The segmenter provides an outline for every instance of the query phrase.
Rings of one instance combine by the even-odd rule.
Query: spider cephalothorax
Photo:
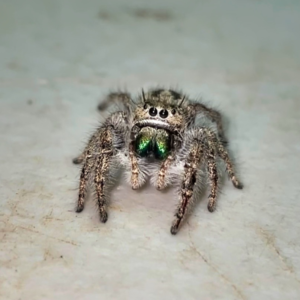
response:
[[[217,159],[219,156],[225,163],[228,174],[234,186],[238,188],[243,188],[235,175],[232,163],[226,149],[226,143],[220,114],[215,110],[209,108],[201,103],[190,101],[184,94],[168,89],[153,89],[146,93],[143,91],[135,103],[127,92],[111,93],[98,107],[101,111],[112,102],[121,102],[124,106],[124,110],[112,113],[91,137],[84,151],[74,162],[83,164],[80,180],[79,193],[77,212],[83,211],[87,182],[93,176],[101,222],[107,222],[107,205],[106,201],[107,187],[112,180],[112,171],[118,166],[126,170],[132,189],[139,189],[149,177],[159,191],[170,184],[177,184],[180,200],[171,229],[171,234],[176,234],[182,222],[193,199],[197,196],[196,192],[201,184],[200,171],[205,171],[208,175],[211,185],[211,192],[209,196],[208,210],[211,212],[215,210],[218,184]],[[200,113],[216,125],[216,130],[208,127],[202,127],[196,122],[196,118]]]
[[[132,138],[135,142],[134,151],[141,157],[153,156],[157,159],[165,159],[178,142],[178,138],[186,126],[186,116],[187,112],[185,106],[183,106],[184,96],[170,90],[155,90],[146,94],[142,91],[142,98],[140,104],[137,105],[134,111],[133,125],[132,130]]]

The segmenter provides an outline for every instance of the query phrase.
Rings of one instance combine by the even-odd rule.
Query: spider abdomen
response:
[[[144,127],[140,132],[136,140],[135,148],[136,152],[140,157],[144,157],[153,156],[157,159],[161,160],[166,158],[170,151],[171,150],[170,135],[166,130],[149,127]]]

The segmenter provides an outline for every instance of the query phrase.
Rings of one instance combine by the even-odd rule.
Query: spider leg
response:
[[[216,110],[211,108],[209,108],[201,103],[195,103],[190,105],[192,110],[195,115],[199,113],[202,113],[207,117],[213,122],[216,124],[218,132],[218,135],[224,146],[225,145],[227,144],[227,139],[226,139],[223,127],[222,117],[220,113]]]
[[[136,190],[137,189],[140,187],[139,178],[139,176],[140,172],[137,158],[134,151],[134,141],[132,141],[129,146],[129,156],[131,164],[131,183],[132,189]]]
[[[155,184],[157,189],[159,190],[163,190],[168,184],[168,180],[167,178],[169,174],[168,175],[168,171],[171,165],[174,161],[179,150],[181,146],[181,143],[182,141],[180,136],[173,136],[174,140],[172,144],[173,144],[173,149],[162,163],[159,170],[158,177]]]
[[[109,93],[104,100],[98,106],[98,110],[102,111],[112,104],[121,103],[122,103],[127,111],[131,111],[134,104],[129,93],[125,92],[111,92],[113,93]]]
[[[110,116],[102,126],[98,128],[96,132],[91,137],[83,153],[77,159],[73,159],[77,162],[83,163],[80,180],[78,202],[76,211],[79,212],[83,211],[87,184],[92,174],[94,175],[94,183],[97,199],[97,204],[99,208],[100,219],[103,223],[107,221],[106,203],[106,187],[110,180],[110,172],[108,172],[117,166],[113,163],[115,160],[111,158],[116,155],[120,149],[124,149],[124,137],[127,133],[127,127],[126,120],[121,112],[116,112]]]
[[[94,184],[95,182],[95,188],[97,196],[97,202],[99,210],[101,222],[105,223],[106,222],[108,217],[106,209],[106,200],[104,192],[104,189],[107,178],[107,173],[109,166],[109,159],[111,155],[112,157],[112,151],[108,150],[104,150],[101,155],[98,156],[96,164],[95,173]]]
[[[208,209],[211,213],[215,210],[216,206],[217,190],[218,186],[218,176],[216,164],[216,160],[214,148],[213,146],[209,145],[209,152],[207,156],[207,165],[211,188],[211,192],[209,196]]]
[[[106,210],[106,199],[104,191],[105,184],[108,180],[107,179],[110,159],[113,154],[113,126],[109,125],[102,131],[100,136],[99,143],[100,148],[96,158],[95,167],[95,174],[94,181],[97,198],[97,202],[99,210],[100,218],[101,222],[106,223],[108,216]]]
[[[184,167],[184,174],[180,194],[181,199],[179,205],[175,214],[175,219],[173,222],[170,230],[172,234],[177,234],[179,227],[185,216],[193,194],[194,186],[196,182],[196,173],[203,156],[203,145],[196,141],[193,145]]]
[[[166,187],[166,173],[170,165],[175,158],[173,155],[174,154],[170,154],[163,162],[160,167],[160,168],[157,181],[156,186],[158,190],[161,190]]]
[[[219,142],[218,147],[218,153],[221,158],[225,161],[226,165],[226,169],[229,176],[235,188],[241,189],[243,188],[243,184],[239,181],[235,174],[233,164],[229,156],[228,152],[222,144],[223,143]]]
[[[107,221],[106,200],[104,193],[104,189],[107,178],[107,172],[109,168],[110,157],[113,155],[113,150],[112,139],[113,137],[112,128],[109,126],[99,129],[98,136],[94,135],[95,139],[91,139],[90,144],[89,144],[85,153],[85,160],[84,164],[82,168],[80,182],[78,203],[76,212],[81,212],[84,207],[84,202],[86,187],[91,171],[94,170],[95,178],[94,176],[94,181],[97,198],[97,202],[99,210],[100,215],[100,219],[103,223]]]
[[[88,151],[86,155],[86,160],[82,168],[80,177],[79,192],[77,205],[76,212],[78,213],[82,212],[84,208],[84,204],[87,186],[88,181],[90,172],[93,168],[93,164],[89,151]]]

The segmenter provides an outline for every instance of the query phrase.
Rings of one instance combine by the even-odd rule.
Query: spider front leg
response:
[[[168,170],[169,167],[174,160],[174,155],[172,154],[170,154],[163,162],[160,167],[160,168],[156,185],[156,187],[159,191],[160,190],[164,189],[167,185],[166,180],[166,174]]]
[[[196,174],[200,164],[203,157],[203,147],[200,143],[196,141],[193,145],[184,167],[184,172],[182,184],[180,194],[181,199],[177,210],[175,215],[175,219],[170,230],[172,234],[177,234],[179,227],[183,220],[186,214],[193,195],[194,186],[196,182]]]
[[[140,171],[137,158],[135,152],[135,150],[134,141],[132,141],[129,146],[129,155],[131,166],[131,178],[130,180],[133,191],[134,190],[138,189],[141,185],[142,184],[139,178],[140,178]]]
[[[109,167],[110,159],[113,153],[112,136],[111,127],[100,129],[99,136],[95,135],[90,141],[85,152],[81,155],[80,159],[85,160],[84,164],[82,168],[79,187],[79,193],[77,207],[76,212],[81,212],[84,208],[84,202],[86,194],[86,189],[90,174],[93,169],[94,171],[94,181],[97,198],[97,202],[99,210],[100,218],[102,222],[107,222],[106,201],[104,192],[105,184],[107,180],[107,175]],[[84,154],[84,158],[82,157]]]
[[[167,182],[168,172],[171,165],[174,162],[176,155],[182,144],[182,141],[180,135],[175,134],[177,135],[172,136],[173,140],[172,145],[173,150],[172,150],[161,164],[156,183],[156,187],[158,190],[162,190],[167,186],[169,182]]]
[[[82,212],[84,208],[84,204],[87,186],[88,181],[90,173],[93,168],[94,165],[89,149],[86,154],[85,152],[85,162],[82,168],[80,177],[79,192],[77,206],[76,211],[77,213]]]
[[[124,148],[124,135],[126,135],[127,125],[123,113],[117,112],[109,117],[105,122],[104,125],[97,129],[90,139],[84,151],[74,162],[83,162],[80,179],[78,200],[76,212],[81,212],[84,207],[84,202],[86,194],[87,185],[92,175],[94,175],[93,181],[95,188],[97,200],[97,204],[99,209],[100,219],[103,223],[107,221],[106,203],[106,187],[110,180],[109,173],[111,168],[115,167],[113,156],[118,153],[118,150]]]
[[[108,217],[106,209],[106,199],[104,191],[104,189],[107,179],[107,173],[109,166],[110,158],[112,155],[112,150],[110,149],[104,149],[97,159],[95,171],[95,176],[94,180],[96,193],[97,197],[97,202],[99,210],[100,218],[101,222],[105,223],[106,222]]]
[[[145,156],[144,150],[147,152],[149,150],[142,149],[141,150],[141,145],[139,145],[139,141],[141,138],[140,133],[141,135],[141,130],[142,129],[137,126],[133,126],[131,129],[130,138],[131,140],[129,144],[129,163],[131,176],[130,179],[131,186],[133,190],[136,190],[140,188],[145,182],[148,176],[148,170],[149,166],[145,165],[142,160],[143,156]],[[147,134],[146,137],[146,145],[149,137]]]
[[[207,156],[207,165],[211,188],[211,192],[209,196],[208,208],[209,212],[211,212],[215,211],[216,206],[216,202],[218,185],[218,176],[216,162],[216,156],[214,148],[214,147],[209,141],[209,150]]]

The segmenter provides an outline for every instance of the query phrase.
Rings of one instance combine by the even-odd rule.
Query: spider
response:
[[[216,205],[219,178],[217,168],[217,160],[224,160],[227,172],[234,186],[239,189],[243,187],[235,174],[233,165],[226,148],[227,142],[225,137],[220,113],[200,103],[188,99],[186,95],[170,89],[151,89],[147,93],[143,91],[134,102],[128,92],[111,92],[98,107],[100,111],[105,109],[112,103],[122,104],[123,109],[112,113],[96,131],[91,137],[83,153],[72,161],[76,164],[82,164],[79,188],[79,193],[76,212],[81,212],[84,208],[87,187],[91,178],[93,181],[101,222],[105,223],[108,217],[107,210],[107,201],[108,187],[114,178],[116,169],[120,168],[124,169],[133,190],[140,188],[149,178],[153,185],[160,191],[170,185],[177,185],[178,189],[179,202],[171,228],[171,233],[176,234],[187,214],[190,205],[197,196],[204,175],[209,176],[210,186],[210,193],[208,199],[208,212],[214,212]],[[197,125],[197,118],[200,114],[217,125],[208,127]]]

